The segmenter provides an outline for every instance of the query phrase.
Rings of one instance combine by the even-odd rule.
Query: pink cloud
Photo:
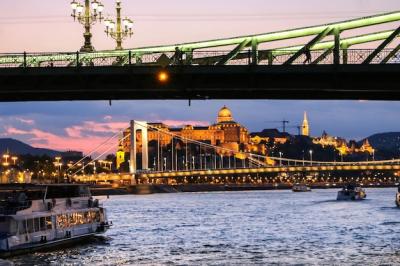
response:
[[[92,121],[86,121],[81,125],[76,125],[66,128],[65,130],[68,136],[77,138],[85,136],[85,137],[90,136],[97,133],[115,133],[124,129],[128,127],[128,123],[124,122],[116,122],[100,123]]]
[[[20,122],[25,124],[32,125],[36,122],[35,121],[31,119],[25,119],[20,117],[16,117],[15,119]]]
[[[81,124],[68,127],[64,129],[66,134],[66,136],[56,134],[36,128],[32,128],[28,130],[22,130],[12,126],[6,127],[4,133],[1,135],[10,137],[21,136],[31,145],[35,147],[53,149],[62,151],[71,150],[83,151],[86,154],[90,152],[95,148],[104,142],[116,133],[129,127],[128,122],[104,122],[86,121]],[[209,123],[204,121],[193,121],[171,120],[161,120],[160,122],[173,127],[178,127],[186,125],[205,126],[209,125]],[[101,153],[109,148],[111,149],[107,153],[113,153],[117,149],[118,137],[116,137],[102,147],[97,153]]]
[[[3,136],[16,135],[25,135],[30,133],[27,131],[22,130],[12,127],[6,127],[6,131],[2,134]]]
[[[103,119],[107,121],[108,121],[112,120],[112,116],[108,115],[106,116],[104,116]]]

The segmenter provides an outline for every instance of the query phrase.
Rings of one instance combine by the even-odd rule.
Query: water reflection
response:
[[[393,207],[396,189],[367,189],[368,200],[361,202],[341,202],[335,201],[337,189],[332,190],[315,190],[311,193],[293,193],[289,191],[268,191],[213,193],[157,194],[145,196],[114,196],[109,199],[101,198],[109,211],[109,216],[115,226],[108,231],[105,238],[100,238],[93,242],[68,249],[13,258],[15,264],[43,264],[58,265],[62,264],[107,265],[158,264],[312,264],[400,264],[400,233],[400,210]]]

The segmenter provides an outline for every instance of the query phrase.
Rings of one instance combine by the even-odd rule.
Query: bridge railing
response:
[[[11,68],[34,67],[46,68],[47,67],[89,67],[112,66],[127,66],[131,65],[140,66],[159,66],[182,65],[204,66],[219,65],[249,65],[253,64],[262,65],[281,65],[285,64],[298,65],[307,65],[320,64],[329,65],[334,64],[334,56],[332,50],[314,50],[302,53],[289,63],[288,62],[298,50],[259,50],[255,52],[249,50],[245,50],[233,55],[230,54],[231,51],[198,51],[175,53],[177,52],[142,52],[139,54],[132,51],[123,50],[121,51],[103,51],[88,53],[75,52],[65,53],[16,53],[0,54],[0,68]],[[400,51],[392,49],[384,49],[378,52],[374,56],[375,49],[344,49],[340,51],[340,64],[363,64],[372,55],[374,55],[368,64],[380,64],[384,63],[395,64],[400,64]]]

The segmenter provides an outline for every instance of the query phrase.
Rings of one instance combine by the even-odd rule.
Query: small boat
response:
[[[7,185],[0,185],[0,257],[4,258],[36,251],[40,251],[68,245],[82,241],[101,233],[105,232],[111,225],[108,221],[105,209],[100,205],[98,200],[91,197],[89,187],[85,185],[62,184],[52,185],[11,184]]]
[[[311,192],[311,188],[305,184],[304,184],[297,183],[293,185],[292,190],[294,192]]]
[[[395,202],[397,207],[400,207],[400,184],[398,187],[398,192],[396,193],[396,197]]]
[[[364,189],[359,186],[352,184],[347,184],[349,185],[345,185],[342,190],[338,191],[337,198],[337,200],[362,200],[366,198],[366,193]]]

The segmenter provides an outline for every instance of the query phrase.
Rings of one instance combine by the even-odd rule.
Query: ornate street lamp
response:
[[[123,19],[121,19],[121,2],[122,1],[118,0],[116,2],[116,10],[117,12],[116,21],[112,20],[113,19],[107,18],[105,21],[106,31],[105,29],[106,34],[115,40],[116,40],[117,45],[115,50],[119,50],[123,49],[122,46],[122,42],[125,38],[130,37],[133,35],[132,29],[133,25],[133,21],[130,19],[126,17]]]
[[[103,18],[102,13],[104,8],[103,4],[96,0],[92,0],[91,4],[89,0],[85,0],[84,6],[79,1],[74,0],[71,2],[72,12],[71,16],[81,24],[84,25],[85,30],[84,37],[84,44],[80,50],[80,51],[85,52],[93,52],[94,48],[91,43],[91,39],[92,35],[90,31],[92,25],[98,21],[100,22]]]

